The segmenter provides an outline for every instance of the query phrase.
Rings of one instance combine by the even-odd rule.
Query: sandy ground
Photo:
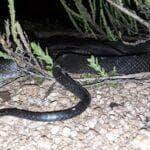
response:
[[[8,116],[0,118],[0,150],[72,150],[142,150],[150,150],[150,139],[149,122],[145,122],[146,116],[150,116],[150,80],[138,81],[131,80],[133,81],[123,81],[122,83],[112,82],[89,86],[87,88],[92,96],[92,101],[90,106],[84,113],[77,117],[70,120],[46,123],[31,121]],[[0,97],[1,108],[8,107],[15,107],[33,110],[37,110],[41,111],[63,109],[74,105],[77,101],[73,95],[57,83],[53,85],[53,81],[45,81],[41,86],[24,84],[17,81],[1,88]],[[112,102],[119,105],[116,107],[110,108]]]

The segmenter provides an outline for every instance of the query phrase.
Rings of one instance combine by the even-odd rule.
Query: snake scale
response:
[[[84,112],[89,105],[91,100],[91,97],[88,91],[78,82],[72,79],[67,73],[96,73],[95,71],[88,67],[87,63],[87,59],[91,54],[97,57],[99,61],[101,66],[108,72],[109,72],[115,67],[119,75],[125,74],[130,74],[144,72],[150,72],[150,40],[145,43],[133,46],[131,45],[125,45],[120,42],[108,42],[91,39],[90,38],[84,39],[75,37],[67,36],[63,37],[59,36],[51,39],[40,39],[40,44],[43,46],[48,48],[51,55],[54,60],[54,66],[52,72],[55,79],[68,90],[81,100],[74,106],[70,108],[62,110],[57,111],[43,112],[37,112],[16,108],[6,108],[0,109],[0,116],[8,116],[6,115],[37,121],[49,122],[51,121],[66,120],[81,114],[83,112]],[[0,78],[8,80],[13,77],[18,77],[22,75],[22,73],[16,63],[11,60],[4,60],[2,57],[0,60]]]

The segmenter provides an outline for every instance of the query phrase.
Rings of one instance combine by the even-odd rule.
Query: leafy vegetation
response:
[[[109,40],[115,41],[122,38],[125,34],[129,36],[133,36],[139,34],[140,34],[140,30],[141,26],[139,23],[141,24],[143,20],[137,16],[140,11],[143,6],[148,9],[150,9],[150,4],[149,0],[116,0],[112,1],[108,0],[87,0],[86,2],[83,0],[73,0],[70,2],[67,0],[60,0],[60,1],[64,7],[70,18],[73,24],[79,31],[87,33],[91,33],[94,37],[99,38],[106,33],[107,36]],[[148,14],[145,12],[145,18]],[[146,10],[147,9],[143,10],[141,11],[146,11]]]
[[[72,0],[71,3],[67,0],[60,0],[65,9],[69,16],[74,26],[81,32],[90,33],[93,37],[97,38],[101,38],[101,36],[107,36],[110,41],[115,41],[122,38],[125,32],[128,36],[140,35],[140,33],[139,24],[149,26],[148,22],[141,22],[144,21],[140,18],[137,19],[136,13],[137,14],[142,11],[142,15],[148,20],[150,17],[150,0],[116,0],[112,1],[106,0],[86,0],[88,1],[80,0]],[[29,41],[20,24],[16,19],[15,13],[14,0],[8,0],[8,6],[10,15],[10,19],[5,22],[6,33],[5,37],[0,37],[0,42],[3,46],[5,51],[6,52],[0,51],[0,56],[6,59],[10,58],[17,62],[18,65],[22,67],[32,68],[37,71],[36,73],[45,77],[51,75],[51,71],[53,66],[53,62],[51,57],[49,55],[47,50],[43,51],[40,45]],[[91,56],[87,61],[89,62],[89,66],[97,71],[100,76],[105,77],[109,75],[100,65],[97,58]],[[41,66],[41,62],[46,64],[46,71]],[[126,8],[129,13],[125,13],[120,9]],[[111,74],[116,74],[115,67]],[[12,36],[13,41],[9,41]],[[12,47],[12,42],[16,45]],[[114,2],[113,4],[110,2]]]
[[[33,52],[37,57],[38,59],[43,60],[46,64],[47,65],[46,68],[51,76],[52,75],[52,71],[51,73],[53,65],[53,61],[51,57],[49,56],[48,51],[47,49],[46,52],[43,51],[39,44],[34,43],[36,42],[31,42],[31,46],[33,50]]]
[[[97,57],[91,56],[91,57],[87,59],[88,63],[89,63],[89,67],[93,68],[95,70],[99,76],[103,77],[107,77],[117,75],[117,71],[115,67],[114,67],[112,71],[108,73],[108,71],[107,73],[103,67],[101,67],[100,62],[99,62]]]
[[[108,77],[108,73],[104,70],[105,69],[101,67],[98,61],[98,58],[97,58],[93,56],[90,56],[92,57],[86,60],[89,62],[89,67],[93,68],[100,76],[104,77]]]
[[[0,51],[0,57],[1,57],[5,59],[10,59],[9,55],[7,53]]]
[[[105,38],[107,37],[110,41],[114,41],[121,40],[124,42],[124,37],[133,37],[139,35],[140,39],[144,37],[149,39],[150,37],[145,35],[143,37],[143,32],[147,27],[147,29],[148,30],[144,32],[150,32],[150,24],[141,18],[140,15],[141,15],[145,18],[143,19],[150,18],[150,1],[148,0],[112,0],[114,1],[108,0],[86,0],[88,1],[80,0],[74,0],[70,1],[66,0],[60,0],[61,3],[65,9],[68,14],[71,21],[78,31],[86,33],[90,33],[92,37],[97,38]],[[97,71],[100,76],[108,76],[108,74],[100,65],[98,61],[98,59],[93,56],[91,56],[91,58],[87,60],[89,62],[89,66]],[[114,68],[111,74],[112,75],[116,75],[117,73],[114,66]],[[142,26],[144,30],[140,31],[141,27]],[[135,43],[130,43],[126,42],[126,44],[133,44]],[[137,45],[140,41],[139,42],[135,42]]]
[[[26,69],[27,73],[28,72],[28,68],[34,70],[38,76],[45,77],[49,78],[49,75],[52,75],[52,71],[53,63],[52,59],[49,55],[47,49],[45,53],[40,46],[40,45],[33,42],[30,43],[30,42],[27,37],[20,24],[17,20],[16,22],[16,17],[14,4],[14,0],[8,0],[8,5],[10,17],[10,20],[8,20],[5,22],[5,26],[6,32],[5,36],[4,36],[0,38],[3,48],[5,52],[0,51],[0,57],[6,58],[6,59],[10,58],[14,60],[20,67]],[[41,61],[46,64],[46,69],[47,71],[45,73],[45,68],[42,68],[43,65],[40,64]],[[13,42],[13,44],[14,45],[15,43],[15,48],[11,46]],[[13,37],[13,40],[10,40],[10,36]],[[33,53],[32,51],[33,49]]]

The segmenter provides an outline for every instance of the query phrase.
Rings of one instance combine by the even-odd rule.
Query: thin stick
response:
[[[142,24],[148,28],[148,29],[150,33],[150,23],[149,23],[135,14],[131,12],[127,9],[123,7],[122,6],[115,3],[111,0],[106,0],[108,3],[121,11],[129,16],[130,16]]]

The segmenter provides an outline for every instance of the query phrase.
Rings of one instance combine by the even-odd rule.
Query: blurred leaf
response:
[[[46,52],[43,51],[39,44],[37,44],[33,42],[31,42],[31,48],[32,48],[34,52],[33,52],[36,56],[37,54],[38,59],[40,59],[44,61],[45,61],[46,64],[52,66],[53,66],[53,61],[51,57],[49,55],[47,49]]]

